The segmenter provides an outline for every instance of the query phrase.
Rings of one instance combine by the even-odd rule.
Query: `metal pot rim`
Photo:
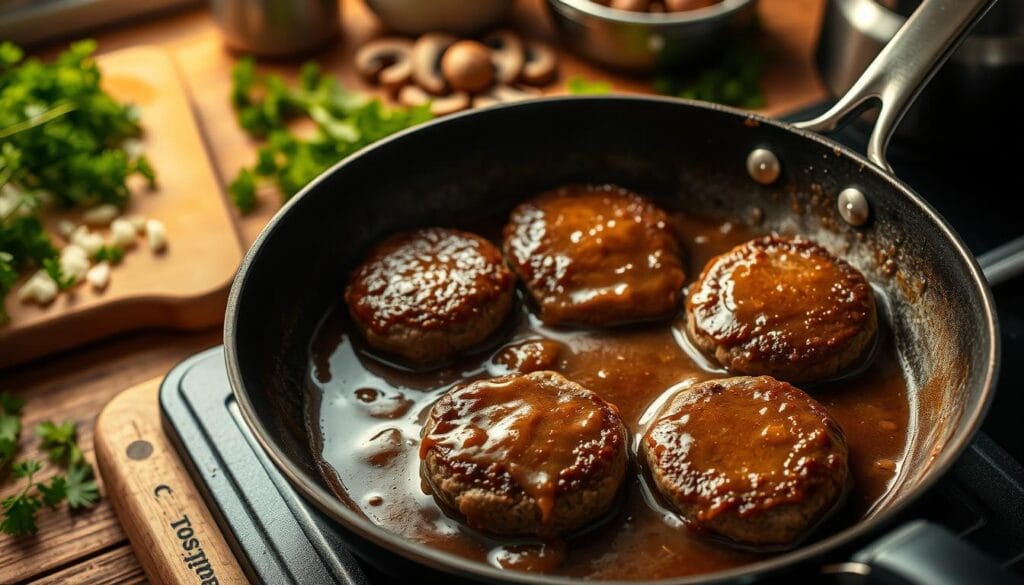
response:
[[[725,0],[713,5],[693,10],[661,13],[637,12],[615,9],[600,4],[591,0],[549,0],[549,2],[573,9],[589,16],[616,23],[649,26],[691,24],[719,18],[741,10],[751,4],[755,0]]]

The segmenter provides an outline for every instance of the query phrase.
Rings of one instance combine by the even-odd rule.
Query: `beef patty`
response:
[[[474,234],[446,228],[429,228],[393,235],[372,249],[363,262],[351,272],[345,296],[351,317],[372,347],[396,354],[413,362],[428,363],[445,359],[486,339],[501,323],[512,307],[515,281],[498,249],[488,241]]]
[[[751,545],[791,545],[840,501],[848,474],[848,450],[843,432],[822,406],[801,390],[765,375],[712,380],[685,389],[672,397],[643,435],[640,451],[658,492],[692,527],[717,533],[739,543]]]
[[[617,409],[590,391],[554,372],[544,371],[477,381],[447,392],[432,406],[420,446],[421,474],[437,499],[447,508],[458,513],[475,529],[498,534],[551,538],[575,531],[605,514],[612,505],[627,468],[626,431]]]
[[[666,213],[638,194],[613,186],[572,186],[546,192],[516,207],[504,232],[504,250],[511,266],[521,277],[538,307],[541,320],[550,325],[565,324],[611,325],[666,317],[675,312],[684,278],[678,242]]]
[[[807,382],[835,376],[860,358],[871,344],[877,331],[876,307],[872,288],[861,273],[814,242],[799,238],[768,236],[747,242],[709,261],[687,298],[687,329],[690,340],[731,372],[752,375],[764,374],[794,382]]]

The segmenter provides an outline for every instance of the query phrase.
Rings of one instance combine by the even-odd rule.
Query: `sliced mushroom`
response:
[[[496,83],[501,84],[507,84],[512,82],[519,76],[525,61],[525,55],[522,42],[516,33],[505,30],[499,30],[491,33],[482,38],[481,42],[489,48],[494,66]]]
[[[424,89],[433,94],[440,95],[446,92],[447,84],[441,70],[441,62],[446,49],[457,41],[455,37],[442,33],[427,33],[418,38],[412,47],[412,75],[414,80]]]
[[[355,57],[355,67],[360,74],[372,81],[377,83],[391,91],[395,91],[410,80],[412,73],[412,62],[411,55],[413,44],[410,40],[398,38],[382,38],[367,43],[360,48]]]
[[[557,72],[558,62],[556,53],[552,48],[542,42],[534,41],[527,41],[525,53],[526,59],[520,77],[522,82],[532,85],[543,85],[551,81]]]
[[[444,96],[434,96],[415,85],[407,85],[401,89],[398,95],[398,102],[407,106],[416,106],[431,103],[431,113],[438,117],[466,109],[471,106],[469,93],[457,92]]]
[[[478,95],[473,98],[473,107],[484,107],[494,105],[500,103],[507,103],[525,100],[540,96],[540,91],[532,88],[522,88],[506,85],[495,85],[491,90],[485,93]]]
[[[449,47],[445,52],[441,61],[441,69],[445,78],[452,88],[457,91],[479,92],[489,88],[494,80],[495,73],[488,48],[479,42],[471,40],[460,40]]]

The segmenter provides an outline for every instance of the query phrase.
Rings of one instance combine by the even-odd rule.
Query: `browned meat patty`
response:
[[[556,373],[545,371],[478,381],[449,391],[434,404],[423,432],[420,452],[422,475],[440,503],[463,516],[470,527],[502,535],[534,535],[547,538],[574,532],[609,511],[627,468],[626,431],[617,409],[590,391]]]
[[[668,216],[651,202],[637,194],[615,186],[573,186],[546,192],[514,208],[505,230],[504,251],[513,269],[522,278],[538,307],[541,320],[550,325],[565,324],[611,325],[667,317],[676,311],[685,275],[680,258],[680,249]]]
[[[498,249],[489,242],[474,234],[446,228],[428,228],[394,235],[377,245],[351,274],[345,295],[350,314],[370,345],[415,362],[426,363],[442,360],[483,341],[500,325],[512,307],[515,281]]]
[[[862,273],[817,244],[806,239],[771,236],[750,241],[710,260],[687,298],[687,331],[692,341],[731,372],[752,375],[764,374],[794,382],[807,382],[834,376],[858,360],[871,345],[877,330],[876,306],[872,289]]]
[[[836,505],[841,498],[848,475],[848,450],[843,432],[824,407],[798,388],[766,376],[729,378],[704,382],[679,392],[664,408],[643,436],[640,451],[658,492],[691,526],[722,535],[740,544],[763,545],[791,545]]]

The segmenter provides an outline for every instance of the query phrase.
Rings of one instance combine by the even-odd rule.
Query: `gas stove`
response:
[[[305,502],[288,484],[259,447],[242,420],[228,383],[222,348],[213,348],[189,358],[168,374],[159,391],[163,424],[251,581],[278,584],[320,583],[371,584],[392,582],[348,553],[330,520]],[[940,524],[981,548],[1020,575],[1024,575],[1024,428],[1018,422],[1024,407],[1024,394],[1018,391],[1024,379],[1024,327],[1024,277],[995,288],[1003,346],[1003,361],[995,401],[980,433],[951,472],[940,484],[905,513],[903,520],[923,518]],[[948,146],[927,152],[903,150],[894,143],[889,156],[898,176],[925,196],[953,225],[976,255],[1020,235],[1022,223],[1011,213],[1001,212],[1000,199],[1005,195],[1024,193],[1024,176],[1013,164],[1023,154],[963,143],[951,135]],[[839,135],[841,141],[862,151],[865,137],[854,128]],[[793,115],[795,120],[809,118],[813,111]]]

